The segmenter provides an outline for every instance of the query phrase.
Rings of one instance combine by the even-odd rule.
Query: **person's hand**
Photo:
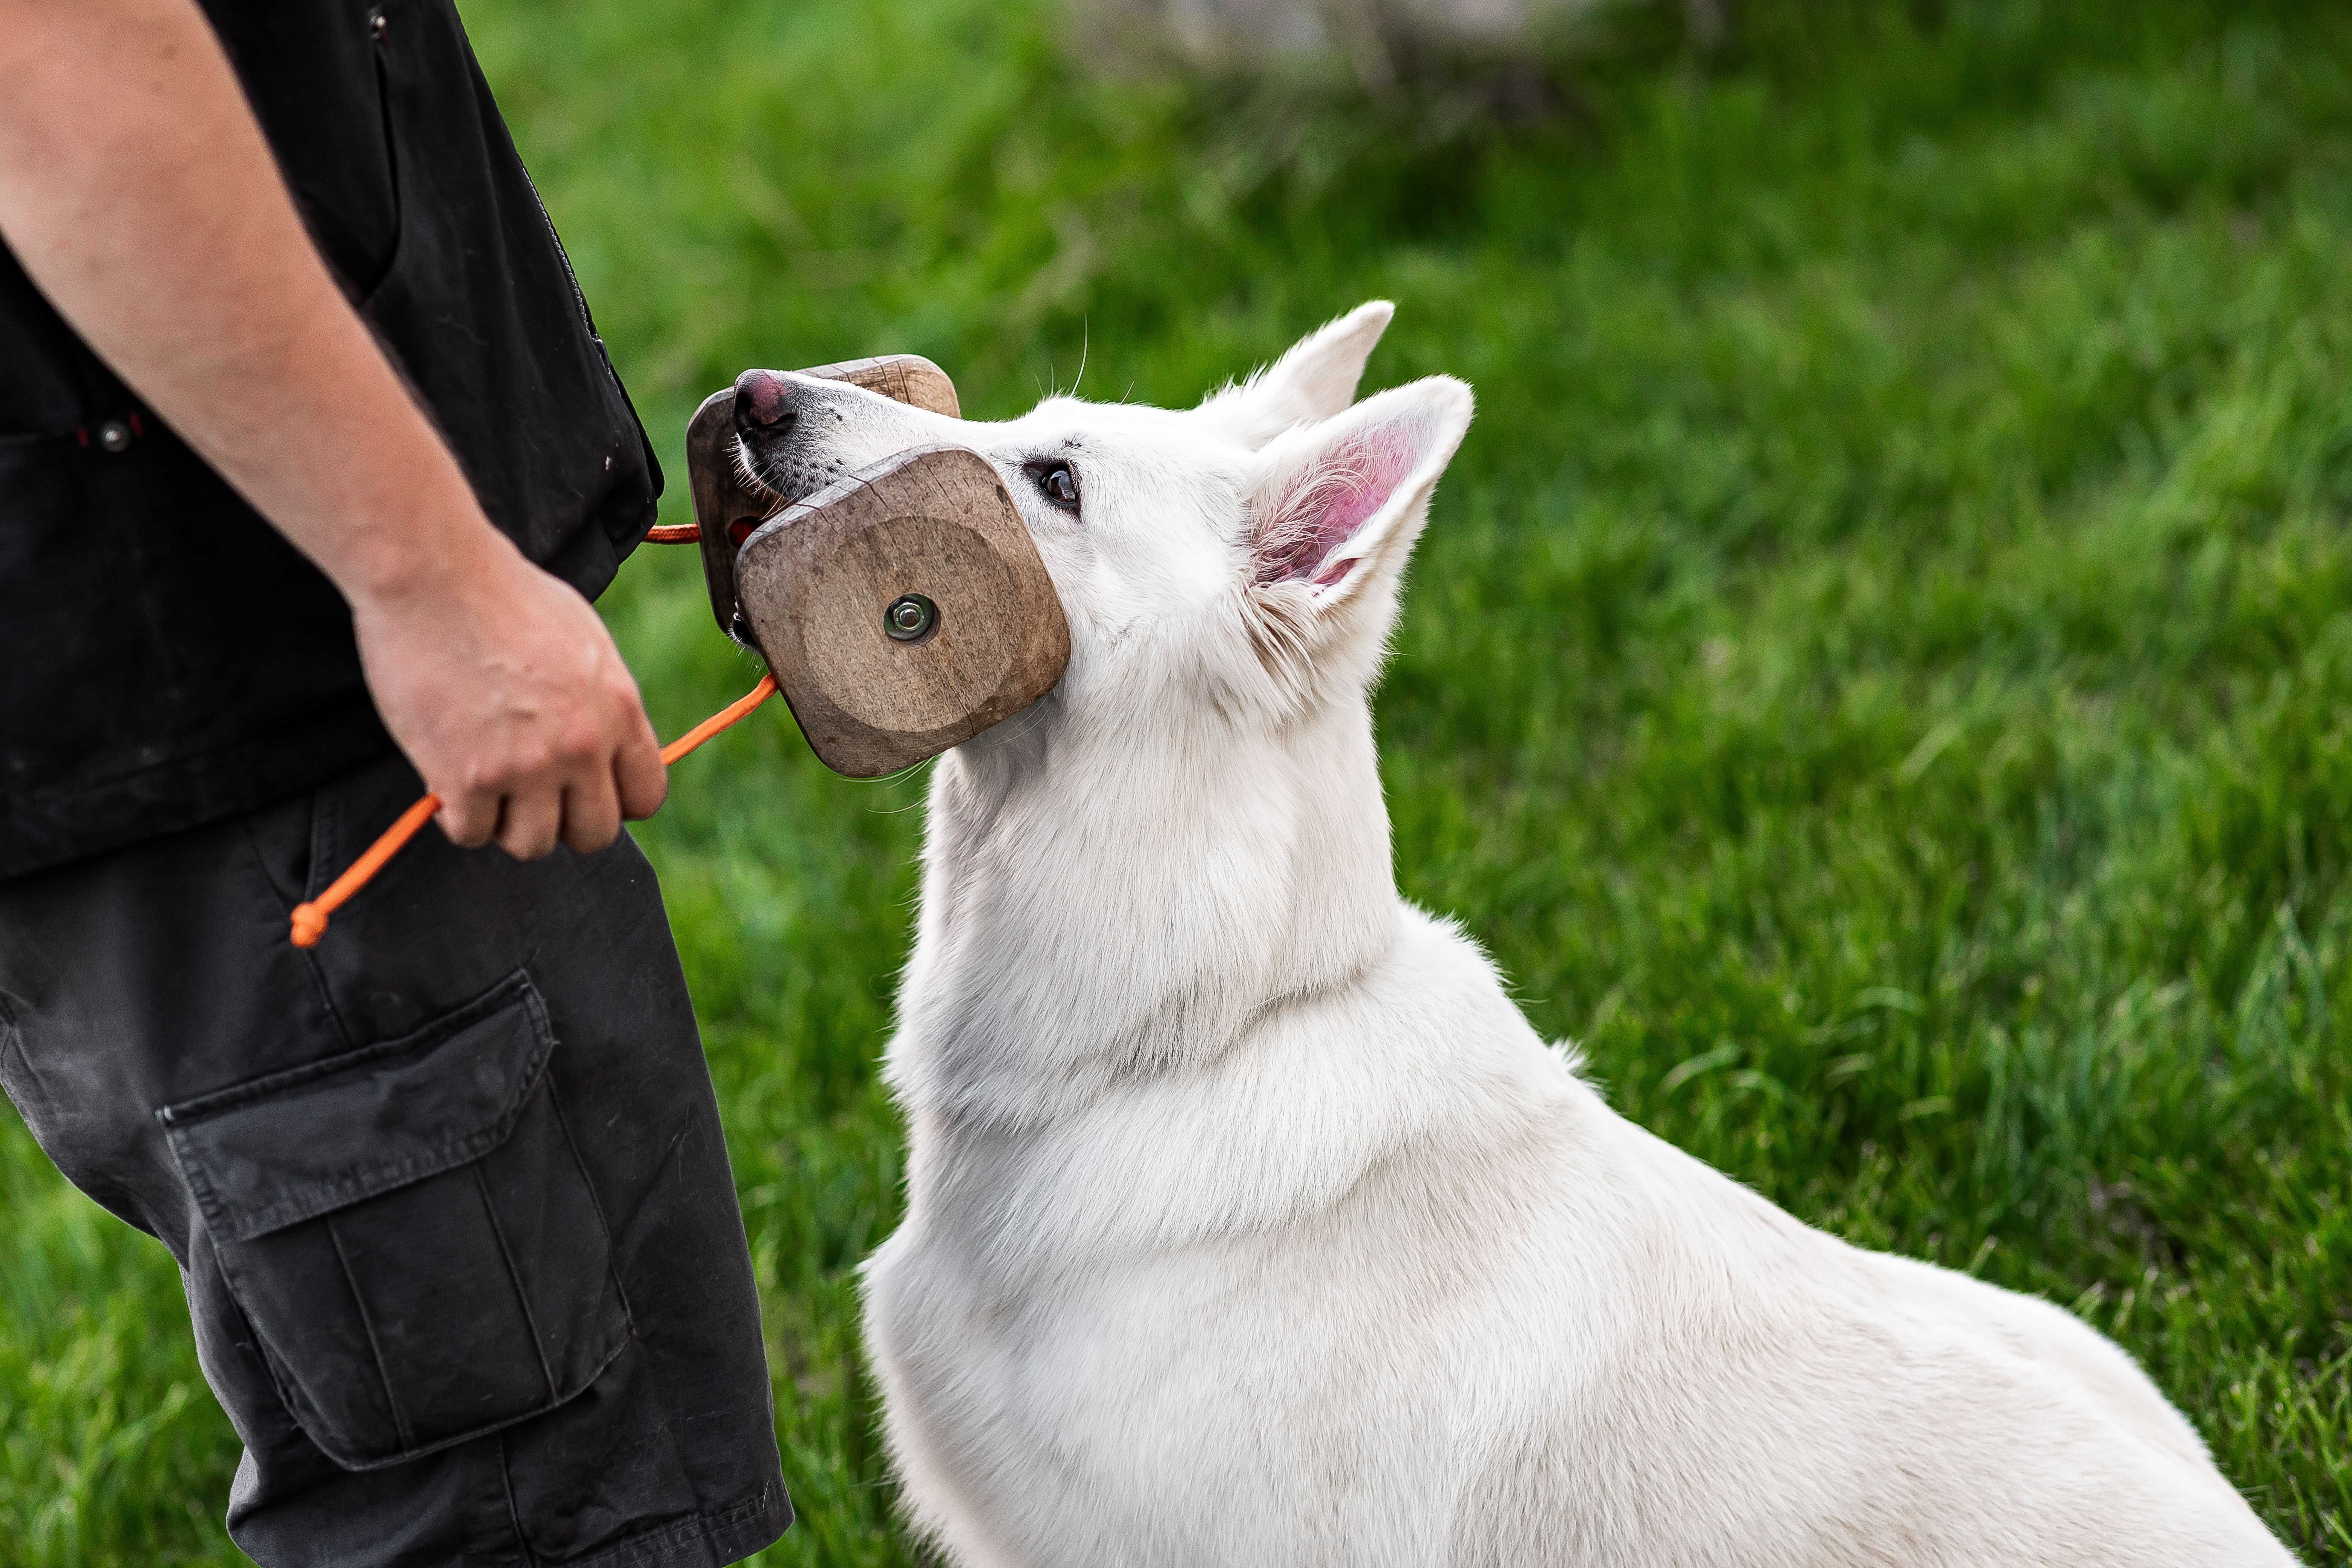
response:
[[[595,610],[570,586],[535,567],[486,525],[452,531],[474,543],[466,560],[446,560],[397,585],[354,595],[352,600],[365,677],[387,729],[443,804],[438,820],[452,841],[470,847],[495,840],[520,859],[544,856],[559,842],[588,853],[612,843],[624,819],[649,816],[665,798],[667,775],[634,680]]]

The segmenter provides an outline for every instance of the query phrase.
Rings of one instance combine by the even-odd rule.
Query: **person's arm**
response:
[[[650,815],[666,794],[666,774],[634,681],[595,611],[569,586],[535,567],[488,521],[458,467],[329,273],[306,232],[220,45],[192,0],[0,0],[0,231],[37,286],[117,374],[334,582],[352,608],[368,686],[393,736],[443,802],[443,827],[461,845],[496,840],[518,857],[543,855],[559,840],[586,851],[611,842],[623,817]]]

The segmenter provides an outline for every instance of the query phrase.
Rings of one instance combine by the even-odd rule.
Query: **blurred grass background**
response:
[[[1341,85],[1108,80],[1073,65],[1051,0],[467,0],[478,47],[673,477],[671,521],[686,518],[679,437],[695,400],[740,370],[913,349],[949,367],[972,416],[1009,416],[1048,390],[1185,404],[1365,297],[1401,304],[1368,387],[1444,369],[1477,384],[1481,417],[1439,498],[1379,713],[1402,886],[1486,942],[1543,1030],[1580,1037],[1618,1106],[1820,1225],[2065,1302],[2140,1355],[2278,1531],[2315,1563],[2352,1562],[2352,9],[2247,0],[1748,0],[1711,51],[1647,10],[1562,42],[1538,91],[1437,79],[1370,103]],[[762,1563],[902,1563],[855,1336],[854,1265],[894,1223],[898,1131],[873,1077],[908,932],[921,779],[855,785],[824,773],[779,714],[682,763],[670,805],[640,835],[662,870],[719,1083],[762,1289],[788,1476],[803,1521]],[[12,1120],[0,1131],[0,1562],[47,1565],[237,1562],[218,1530],[236,1442],[198,1378],[169,1260],[62,1186]],[[667,736],[748,688],[755,671],[712,631],[688,552],[644,552],[604,602]]]

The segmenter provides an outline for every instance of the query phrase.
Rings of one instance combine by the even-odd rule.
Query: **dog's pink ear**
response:
[[[1259,591],[1303,586],[1318,609],[1329,609],[1357,595],[1368,584],[1399,574],[1423,523],[1433,487],[1468,429],[1475,405],[1469,386],[1456,379],[1438,375],[1379,394],[1336,418],[1295,432],[1266,448],[1265,468],[1252,498],[1251,573]]]
[[[1294,345],[1278,362],[1241,384],[1214,394],[1200,412],[1223,426],[1247,447],[1260,447],[1287,429],[1333,416],[1350,406],[1368,359],[1392,318],[1393,305],[1375,300],[1330,322]]]

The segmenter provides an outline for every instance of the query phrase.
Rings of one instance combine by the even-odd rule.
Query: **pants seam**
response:
[[[357,1285],[341,1235],[331,1215],[324,1226],[345,1282],[364,1331],[402,1447],[414,1447],[415,1440],[411,1426],[403,1409],[381,1347],[376,1330],[365,1300]]]
[[[515,1261],[479,1159],[463,1168],[471,1173],[502,1266],[532,1342],[541,1371],[551,1408],[564,1399],[550,1359],[547,1343]]]
[[[514,1491],[513,1480],[506,1433],[495,1434],[498,1446],[499,1476],[516,1544],[524,1561],[524,1568],[539,1568],[540,1559],[523,1529]]]
[[[564,1113],[552,1062],[545,1073],[544,1085],[561,1132],[603,1234],[607,1274],[619,1299],[631,1337],[637,1335],[636,1319],[622,1275],[621,1264],[614,1235],[601,1196]],[[656,1181],[661,1167],[656,1166]]]

